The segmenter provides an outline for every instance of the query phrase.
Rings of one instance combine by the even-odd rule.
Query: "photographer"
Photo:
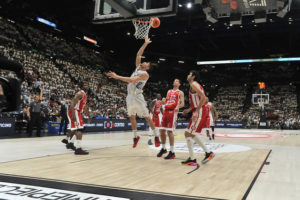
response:
[[[41,119],[41,104],[43,93],[42,87],[40,90],[40,95],[36,95],[34,98],[34,101],[30,103],[30,104],[27,111],[28,117],[30,121],[29,122],[27,132],[29,136],[32,136],[32,130],[34,125],[38,126],[37,127],[37,136],[40,137],[42,117]]]
[[[2,86],[0,85],[0,113],[2,109],[1,108],[5,108],[7,104],[6,98],[5,98]]]

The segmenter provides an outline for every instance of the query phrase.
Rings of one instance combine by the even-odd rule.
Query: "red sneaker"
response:
[[[160,141],[158,136],[156,136],[155,139],[155,147],[159,147],[160,145]]]
[[[133,138],[133,143],[134,141],[133,145],[133,147],[134,149],[137,145],[140,138],[140,136],[137,136],[137,138]]]

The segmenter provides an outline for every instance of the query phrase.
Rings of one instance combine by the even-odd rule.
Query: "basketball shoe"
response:
[[[74,153],[76,155],[86,155],[90,153],[81,149],[83,148],[77,148]]]
[[[160,141],[158,136],[155,136],[155,147],[159,147],[160,145]]]
[[[167,159],[174,159],[175,157],[175,153],[170,151],[169,150],[169,154],[163,159],[169,160]]]
[[[205,156],[206,157],[202,160],[202,164],[204,164],[211,160],[215,155],[215,153],[211,152],[207,153],[206,151]]]
[[[167,153],[167,150],[162,148],[158,154],[157,153],[157,157],[161,157],[163,154]]]
[[[64,139],[60,141],[63,142],[61,143],[68,144],[68,140],[66,139]]]
[[[197,160],[195,159],[192,160],[190,157],[186,160],[181,162],[183,165],[188,165],[193,166],[197,165]]]
[[[71,149],[75,151],[76,149],[76,148],[73,143],[69,142],[71,143],[66,144],[66,147],[67,149]]]
[[[135,137],[137,138],[133,138],[133,147],[134,149],[137,145],[140,138],[140,136]]]

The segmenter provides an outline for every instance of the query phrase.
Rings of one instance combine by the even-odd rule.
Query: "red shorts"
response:
[[[176,124],[178,112],[175,112],[175,110],[165,110],[165,112],[163,114],[161,125],[161,129],[164,130],[171,131],[175,131],[177,123]]]
[[[72,122],[71,118],[72,120],[72,113],[70,108],[68,111],[68,118],[69,122],[68,129],[73,131],[74,130],[83,129],[84,127],[84,123],[81,113],[80,113],[77,111],[75,111],[76,120],[75,124],[74,122]]]
[[[155,127],[159,128],[160,126],[160,119],[158,115],[157,118],[153,116],[155,115],[152,115],[152,120],[155,126]]]
[[[202,129],[206,127],[207,122],[207,118],[209,118],[209,109],[206,109],[202,107],[199,112],[199,114],[198,116],[194,115],[196,114],[196,110],[193,111],[193,116],[191,118],[187,128],[187,132],[192,133],[190,134],[201,133]]]
[[[205,129],[209,129],[210,127],[210,123],[211,125],[210,121],[211,123],[210,118],[211,117],[207,117],[206,122],[204,127]]]

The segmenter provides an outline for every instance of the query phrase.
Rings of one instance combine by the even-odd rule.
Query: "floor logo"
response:
[[[251,147],[240,145],[233,144],[219,143],[205,143],[205,144],[209,150],[214,152],[217,153],[222,153],[237,152],[241,152],[251,150]],[[188,152],[188,148],[186,144],[187,143],[175,143],[174,147],[174,151],[177,152]],[[194,144],[194,152],[197,153],[202,153],[204,152],[200,146],[197,145],[199,144]],[[157,148],[153,145],[151,145],[150,148],[159,150],[162,147],[157,147]]]
[[[31,199],[40,200],[55,200],[65,200],[70,199],[75,200],[130,200],[127,198],[122,198],[104,195],[92,194],[62,190],[42,187],[41,187],[19,184],[0,182],[0,199],[4,199],[11,200],[11,199],[18,200],[33,200]]]

